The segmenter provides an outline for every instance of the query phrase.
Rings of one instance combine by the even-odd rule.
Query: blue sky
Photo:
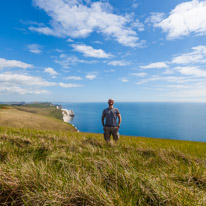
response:
[[[100,1],[82,0],[8,0],[0,2],[0,101],[41,101],[64,102],[103,102],[112,97],[117,101],[148,102],[206,102],[206,1],[195,0],[191,1],[171,0],[126,0],[104,0]]]

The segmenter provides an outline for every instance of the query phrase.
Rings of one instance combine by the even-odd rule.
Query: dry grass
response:
[[[75,128],[71,125],[63,122],[63,121],[50,117],[37,114],[29,112],[21,111],[11,107],[12,108],[6,109],[0,109],[0,125],[3,126],[18,128],[28,128],[35,129],[54,130],[58,130],[75,131]]]
[[[24,129],[14,129],[1,127],[0,133],[0,205],[79,205],[116,205],[120,206],[141,205],[176,205],[201,206],[206,204],[206,143],[140,138],[121,136],[118,144],[106,145],[101,134],[93,134],[87,133],[47,131]]]
[[[32,113],[39,114],[46,116],[52,117],[60,120],[63,120],[63,115],[61,110],[60,109],[56,109],[56,107],[54,106],[50,106],[50,104],[48,103],[42,103],[40,104],[28,104],[21,106],[11,106],[14,108],[18,110]]]

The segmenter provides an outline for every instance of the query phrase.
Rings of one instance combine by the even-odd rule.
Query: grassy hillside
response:
[[[18,128],[28,128],[35,129],[54,130],[58,130],[75,131],[75,128],[71,125],[63,122],[62,117],[60,121],[59,119],[60,119],[61,110],[58,110],[54,107],[44,107],[22,106],[15,106],[1,105],[0,110],[0,126],[4,126]]]
[[[1,127],[0,130],[0,205],[92,205],[158,205],[186,205],[191,206],[202,205],[206,205],[206,143],[155,139],[146,138],[121,136],[120,141],[116,144],[106,145],[101,134],[96,134],[58,131],[47,131],[27,129],[16,129]]]
[[[27,104],[20,106],[13,106],[14,108],[18,110],[32,113],[39,114],[52,117],[60,120],[64,120],[63,119],[62,111],[60,109],[56,109],[56,106],[52,105],[50,104],[52,103],[34,103],[32,104]]]

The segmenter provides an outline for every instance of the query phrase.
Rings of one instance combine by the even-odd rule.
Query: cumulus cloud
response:
[[[94,41],[91,43],[99,44],[103,44],[103,42],[99,41]]]
[[[151,23],[155,26],[158,26],[158,22],[159,23],[164,19],[165,15],[163,12],[151,12],[149,17],[146,19],[146,23]]]
[[[116,72],[115,71],[114,69],[109,69],[111,70],[104,70],[104,72],[110,72],[108,73],[112,72]]]
[[[171,75],[175,73],[173,69],[166,68],[166,70],[161,74],[167,75]]]
[[[94,49],[93,47],[82,44],[80,45],[74,44],[71,46],[75,49],[73,50],[80,52],[84,54],[84,56],[88,57],[103,58],[108,58],[112,55],[106,53],[101,49]]]
[[[144,77],[148,74],[143,72],[142,72],[139,72],[135,73],[131,73],[131,75],[139,77]]]
[[[120,81],[124,82],[128,82],[129,80],[126,78],[121,78]]]
[[[192,86],[186,85],[164,85],[169,88],[183,89],[193,88],[193,84]]]
[[[64,88],[71,88],[78,87],[82,87],[83,85],[78,84],[66,83],[59,83],[60,86]]]
[[[37,86],[35,87],[44,86],[42,87],[53,86],[57,84],[53,82],[49,82],[39,77],[30,76],[21,74],[5,73],[1,74],[0,75],[0,83],[6,85],[11,85],[16,86],[16,85],[33,86]]]
[[[90,74],[86,75],[86,78],[90,80],[92,80],[96,78],[96,75],[94,74]]]
[[[134,21],[132,15],[127,15],[123,16],[112,13],[112,8],[109,3],[97,2],[89,2],[88,4],[84,4],[83,1],[79,1],[51,0],[33,0],[36,6],[45,11],[51,18],[50,27],[44,26],[34,27],[36,26],[29,27],[30,30],[39,32],[47,35],[51,35],[61,37],[84,38],[88,36],[93,32],[97,32],[102,34],[113,38],[121,44],[126,46],[135,47],[140,46],[139,39],[135,30],[132,25],[133,22],[137,24],[134,26],[142,27],[141,23],[138,20]]]
[[[70,76],[65,79],[74,80],[82,80],[82,78],[78,76]]]
[[[179,64],[183,64],[194,63],[206,62],[206,46],[205,46],[199,45],[201,46],[194,47],[192,48],[193,52],[188,53],[177,56],[172,59],[171,63]]]
[[[130,64],[131,63],[123,60],[118,60],[120,61],[112,61],[108,63],[108,65],[117,66],[126,66]]]
[[[96,61],[95,60],[89,61],[80,59],[77,57],[73,55],[61,54],[57,60],[55,60],[53,61],[59,64],[64,68],[70,68],[70,66],[75,65],[78,63],[84,63],[89,64],[96,63]]]
[[[60,74],[56,72],[53,68],[49,67],[48,67],[44,69],[44,72],[49,73],[51,76],[55,76]]]
[[[74,40],[73,40],[69,38],[68,40],[67,38],[67,42],[74,42]]]
[[[64,68],[68,68],[72,65],[74,65],[79,62],[80,62],[79,58],[75,56],[71,55],[62,54],[58,57],[60,58],[54,61],[55,62],[59,64]]]
[[[55,49],[56,52],[62,53],[64,51],[60,49]]]
[[[27,46],[30,52],[37,54],[41,53],[41,46],[37,44],[31,44]]]
[[[137,18],[136,21],[131,24],[132,26],[137,28],[139,32],[140,31],[144,31],[144,25],[145,24],[141,23]]]
[[[144,66],[140,66],[140,68],[147,69],[151,69],[155,68],[159,69],[160,68],[166,68],[169,66],[164,62],[154,62],[156,63],[152,63],[148,65]]]
[[[54,82],[49,82],[39,77],[37,77],[21,74],[6,73],[2,73],[1,75],[0,73],[0,85],[1,83],[0,92],[3,93],[9,93],[22,94],[20,95],[27,94],[43,94],[48,93],[48,91],[43,89],[39,89],[39,87],[43,87],[54,86],[57,84]]]
[[[200,80],[196,79],[192,79],[194,78],[189,79],[184,77],[170,76],[162,76],[154,75],[154,76],[147,78],[143,80],[138,81],[136,84],[140,85],[143,84],[150,82],[159,81],[164,81],[169,82],[178,83],[182,84],[180,83],[191,82],[196,82]]]
[[[201,77],[206,77],[206,71],[204,70],[202,70],[197,67],[191,67],[187,66],[189,67],[176,67],[175,69],[183,75],[187,75]]]
[[[61,37],[61,35],[57,33],[53,30],[48,27],[37,27],[39,28],[31,26],[28,28],[32,31],[34,31],[47,35],[49,35]]]
[[[133,3],[132,6],[133,9],[135,9],[140,5],[137,3]]]
[[[0,89],[0,93],[6,93],[19,94],[23,95],[28,94],[45,94],[49,92],[47,90],[43,90],[39,89],[41,90],[34,88],[23,88],[16,86],[1,86]]]
[[[206,1],[192,0],[193,1],[184,2],[179,4],[171,11],[169,16],[158,23],[153,24],[156,27],[160,27],[165,32],[167,32],[168,38],[168,39],[172,39],[177,38],[183,36],[187,36],[192,33],[194,33],[198,35],[206,35]]]
[[[9,60],[2,58],[0,58],[0,68],[16,68],[16,67],[25,69],[29,68],[33,68],[34,67],[30,64],[25,63],[20,61],[14,60]]]

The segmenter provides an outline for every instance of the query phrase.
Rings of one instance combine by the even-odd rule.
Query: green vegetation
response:
[[[206,143],[157,139],[128,137],[122,136],[118,143],[110,145],[106,145],[101,134],[96,134],[60,131],[48,131],[29,129],[20,129],[1,127],[0,130],[0,205],[119,205],[186,205],[190,206],[202,205],[206,205]]]
[[[9,109],[9,106],[8,105],[0,104],[0,109]]]
[[[33,103],[31,104],[27,104],[20,106],[13,106],[14,108],[18,110],[32,113],[39,114],[51,117],[56,118],[60,120],[64,119],[63,118],[62,111],[60,109],[56,109],[56,106],[55,106],[50,103]]]
[[[134,137],[121,136],[119,141],[110,145],[106,145],[102,134],[78,133],[72,125],[63,122],[61,110],[55,109],[57,108],[49,103],[40,104],[36,103],[20,106],[0,105],[0,205],[108,205],[128,206],[133,205],[186,205],[191,206],[202,205],[206,205],[206,143],[185,141],[180,141]]]
[[[1,105],[0,110],[0,126],[3,126],[15,128],[29,128],[33,129],[52,130],[72,131],[76,131],[76,129],[70,124],[63,122],[62,117],[62,113],[60,109],[56,109],[56,107],[55,106],[45,105],[38,104],[36,107],[32,105],[19,106]]]

